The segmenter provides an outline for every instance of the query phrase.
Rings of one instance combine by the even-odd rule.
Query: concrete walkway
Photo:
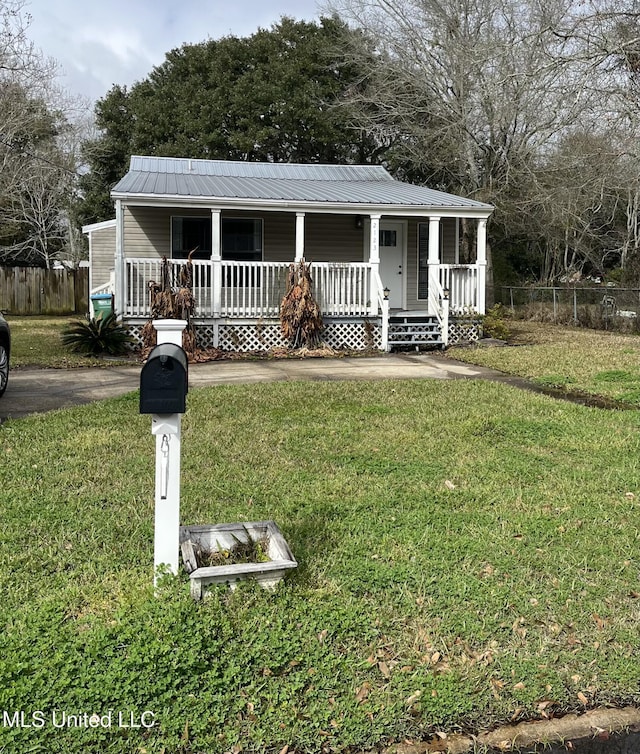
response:
[[[189,387],[223,384],[287,381],[326,381],[392,379],[468,379],[475,378],[511,381],[506,375],[483,368],[454,361],[433,353],[398,353],[370,357],[329,359],[319,358],[271,360],[231,360],[189,365]],[[0,421],[87,403],[128,393],[138,389],[141,365],[78,369],[16,369],[11,372],[8,388],[0,403]]]

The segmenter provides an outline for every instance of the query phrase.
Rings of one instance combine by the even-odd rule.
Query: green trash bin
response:
[[[90,296],[94,318],[98,318],[113,312],[113,294],[95,294]]]

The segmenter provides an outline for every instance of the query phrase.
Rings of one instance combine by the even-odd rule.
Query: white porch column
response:
[[[382,290],[378,290],[380,260],[379,241],[381,215],[373,213],[370,218],[369,257],[369,262],[372,268],[371,273],[371,289],[370,293],[371,307],[370,307],[372,316],[375,316],[378,310],[378,302],[382,297]],[[383,329],[388,320],[388,303],[387,301],[386,314],[383,307],[382,315],[383,321]]]
[[[211,209],[212,226],[211,231],[212,242],[211,255],[212,270],[211,293],[211,305],[213,318],[220,317],[221,306],[222,271],[221,242],[221,211],[217,209]]]
[[[370,227],[369,260],[371,264],[379,264],[380,260],[379,247],[379,241],[380,223],[381,215],[370,215]]]
[[[441,218],[437,216],[429,217],[428,256],[427,262],[428,266],[428,281],[429,303],[433,300],[437,302],[436,293],[438,289],[439,281],[440,249],[440,222]]]
[[[296,215],[295,244],[295,263],[299,262],[304,258],[305,252],[305,212],[297,212]]]
[[[116,244],[114,266],[115,287],[114,310],[118,316],[124,315],[126,310],[126,284],[124,254],[124,210],[122,205],[122,201],[118,199],[115,204],[116,216]]]
[[[477,302],[479,315],[485,314],[486,304],[486,269],[487,265],[486,244],[486,230],[487,222],[486,218],[478,219],[476,246],[476,255],[478,280],[477,283]]]

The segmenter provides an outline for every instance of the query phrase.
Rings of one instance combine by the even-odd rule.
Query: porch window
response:
[[[198,248],[192,257],[196,259],[210,259],[212,243],[211,221],[210,217],[171,217],[172,257],[178,259],[185,259],[194,248]]]
[[[222,218],[221,229],[222,259],[240,262],[261,262],[263,258],[263,228],[261,219],[229,218]],[[223,286],[237,288],[258,288],[261,284],[261,270],[253,266],[245,267],[231,266],[226,269],[223,278]]]
[[[263,256],[262,227],[262,219],[222,218],[222,259],[238,261],[262,261]]]
[[[222,258],[226,260],[243,261],[262,261],[263,256],[262,229],[262,219],[222,218],[221,227]],[[211,217],[185,217],[175,216],[171,218],[172,258],[183,259],[195,248],[199,249],[192,256],[197,259],[210,259],[212,247],[212,226]]]

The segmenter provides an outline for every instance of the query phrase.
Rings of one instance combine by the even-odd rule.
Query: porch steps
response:
[[[389,328],[388,343],[391,348],[415,348],[426,347],[437,348],[443,345],[440,326],[437,317],[423,313],[402,312],[389,315]]]

